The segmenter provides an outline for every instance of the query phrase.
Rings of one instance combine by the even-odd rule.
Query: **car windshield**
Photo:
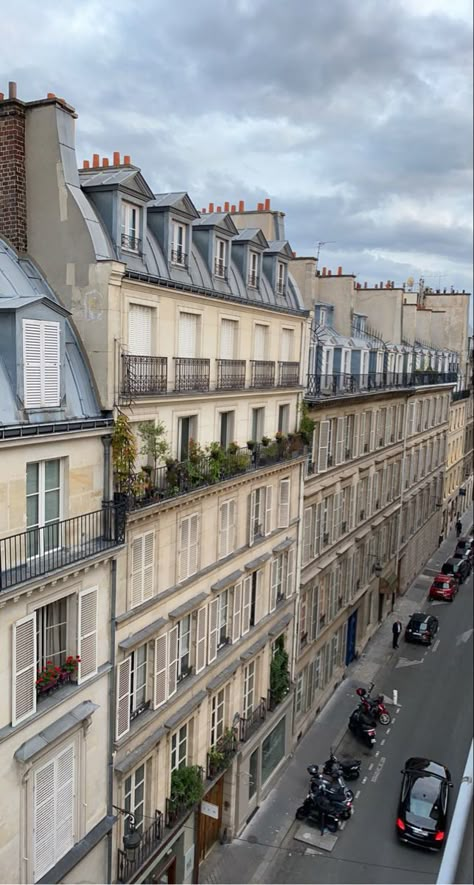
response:
[[[437,589],[448,589],[450,585],[449,586],[449,582],[445,581],[435,581],[433,586]]]
[[[439,820],[440,808],[439,802],[440,794],[440,782],[438,779],[422,776],[414,779],[408,799],[407,810],[418,817],[429,818],[435,821]]]

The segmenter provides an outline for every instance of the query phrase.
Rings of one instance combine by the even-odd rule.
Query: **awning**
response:
[[[388,594],[396,593],[397,588],[398,584],[398,580],[396,575],[392,573],[380,579],[380,592]]]

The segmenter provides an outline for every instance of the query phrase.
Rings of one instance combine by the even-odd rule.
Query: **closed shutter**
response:
[[[128,318],[128,348],[130,354],[135,355],[152,356],[151,346],[152,342],[152,308],[135,304],[130,304]]]
[[[355,520],[355,500],[354,487],[351,485],[349,488],[349,530],[352,530],[354,528]]]
[[[366,517],[370,516],[371,512],[372,496],[372,475],[368,475],[366,482]]]
[[[222,319],[221,324],[220,347],[220,358],[230,360],[235,358],[236,354],[237,332],[237,321],[226,319]]]
[[[248,498],[249,524],[249,546],[253,545],[255,537],[255,529],[256,507],[256,490],[253,490],[250,494]]]
[[[321,502],[315,506],[314,515],[313,552],[313,556],[317,556],[321,549],[321,543],[322,527],[323,529],[321,514],[322,506]]]
[[[336,466],[342,463],[344,455],[343,449],[344,441],[344,418],[340,417],[341,418],[337,418],[336,427],[336,451],[335,455],[336,459]]]
[[[118,740],[129,731],[130,723],[130,688],[131,666],[131,660],[128,656],[124,661],[119,664],[117,668],[117,700],[116,723],[116,739]]]
[[[255,344],[254,359],[262,361],[266,359],[266,350],[267,330],[267,326],[256,324],[255,327]]]
[[[78,673],[78,683],[80,684],[97,672],[97,619],[98,597],[98,588],[93,588],[79,592],[79,611],[78,615],[79,631],[78,653],[81,660],[79,664]]]
[[[32,614],[16,622],[13,626],[13,647],[12,651],[13,669],[12,698],[12,725],[14,726],[25,719],[36,711],[36,690],[35,686],[36,674],[36,614]]]
[[[290,597],[293,593],[294,588],[293,584],[294,578],[294,551],[292,547],[288,552],[287,557],[286,589],[286,597]]]
[[[44,322],[42,326],[43,340],[42,344],[43,358],[43,406],[53,408],[60,406],[60,327],[58,322]]]
[[[387,408],[386,412],[385,435],[385,439],[384,443],[386,446],[390,444],[391,440],[392,428],[392,412],[391,408]]]
[[[55,826],[56,860],[64,856],[72,847],[75,841],[74,811],[75,799],[75,759],[74,744],[61,751],[56,760],[56,807]]]
[[[197,611],[196,636],[196,674],[202,671],[206,665],[206,641],[207,619],[207,607],[205,606]]]
[[[242,616],[242,623],[241,634],[242,636],[249,632],[250,626],[251,593],[252,589],[252,578],[247,576],[244,580],[243,593]]]
[[[341,521],[341,493],[337,493],[334,497],[333,522],[333,540],[337,541],[340,535]]]
[[[155,639],[154,660],[154,707],[155,709],[162,705],[167,699],[167,644],[168,636],[165,634]]]
[[[364,449],[363,438],[361,427],[361,417],[357,413],[354,417],[353,444],[352,447],[352,458],[357,458],[359,455],[359,453],[362,454]]]
[[[24,369],[24,403],[26,408],[39,408],[42,404],[42,364],[41,341],[41,322],[32,320],[23,320],[23,347]]]
[[[181,520],[180,529],[179,569],[179,580],[181,581],[185,579],[188,575],[189,549],[190,527],[190,517],[186,517]]]
[[[318,464],[318,472],[324,471],[327,469],[328,459],[328,446],[330,421],[320,421],[319,443]]]
[[[233,598],[232,632],[232,641],[233,643],[239,640],[241,631],[241,616],[242,594],[242,582],[238,582],[234,587]]]
[[[256,586],[255,609],[255,616],[254,621],[256,625],[267,613],[266,608],[266,603],[263,590],[263,570],[259,569],[256,573]]]
[[[313,507],[308,507],[304,509],[303,526],[303,560],[302,564],[305,565],[309,562],[312,557],[312,527]]]
[[[33,839],[33,881],[37,882],[56,863],[55,844],[56,805],[55,800],[55,762],[52,760],[37,770],[34,775]]]
[[[198,355],[197,351],[198,333],[198,315],[184,312],[181,312],[179,316],[179,329],[178,352],[179,357],[184,358],[196,358]]]
[[[278,522],[279,528],[288,527],[289,523],[290,507],[290,479],[282,479],[279,484]]]
[[[173,696],[176,691],[177,685],[177,672],[178,650],[178,627],[176,626],[169,631],[168,636],[168,697]]]
[[[407,433],[407,438],[413,434],[414,430],[415,403],[415,402],[411,401],[408,405]]]
[[[272,559],[271,570],[271,578],[270,601],[270,612],[273,612],[275,610],[277,601],[278,581],[279,569],[279,558]]]
[[[24,403],[26,408],[57,407],[60,403],[60,324],[55,322],[24,320],[23,325],[24,390]]]
[[[138,605],[142,602],[143,565],[143,536],[139,536],[133,540],[131,554],[132,558],[131,577],[131,606],[132,608]]]
[[[208,654],[208,662],[211,663],[215,660],[217,656],[218,634],[218,615],[219,599],[214,599],[209,605],[209,631]]]
[[[371,415],[370,436],[370,442],[369,447],[370,451],[374,451],[376,444],[375,438],[376,434],[376,427],[375,412],[373,409],[370,415]]]
[[[283,328],[281,334],[281,362],[291,362],[293,355],[293,330]]]
[[[273,491],[272,486],[266,486],[265,497],[265,535],[269,535],[272,530],[272,497]]]
[[[189,566],[188,575],[192,575],[197,571],[198,567],[199,537],[199,518],[197,514],[194,514],[190,519],[190,530],[189,553]]]
[[[134,539],[132,547],[131,590],[131,608],[135,607],[153,596],[154,588],[154,531],[145,533],[145,534]]]
[[[233,551],[235,540],[235,501],[231,500],[223,503],[219,509],[219,558],[223,558]]]
[[[149,599],[153,596],[154,584],[154,532],[149,532],[144,535],[144,563],[143,586],[143,599],[145,600]]]
[[[371,508],[373,513],[378,509],[378,505],[379,483],[379,474],[380,473],[376,472],[373,477],[372,492],[372,506]]]

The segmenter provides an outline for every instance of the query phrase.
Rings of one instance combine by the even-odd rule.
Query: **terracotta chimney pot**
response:
[[[98,154],[93,154],[92,163],[93,161],[93,166],[94,168],[98,168],[100,165],[100,159]]]
[[[56,95],[54,93],[50,92],[47,93],[47,97],[48,99],[52,99],[56,98]]]
[[[322,275],[325,276],[326,276],[326,267],[323,267],[322,270]]]
[[[230,203],[227,201],[225,202],[224,203],[224,210],[225,212],[229,212],[230,207]]]
[[[131,165],[131,160],[130,155],[124,155],[123,162],[124,165]]]
[[[17,97],[17,86],[16,82],[12,81],[10,81],[8,85],[9,85],[9,99],[16,99]]]
[[[114,151],[113,154],[113,165],[115,166],[119,166],[120,164],[120,152]]]
[[[329,276],[333,275],[332,274],[332,273],[331,269],[328,269],[327,274]]]
[[[88,169],[90,168],[90,164],[89,160],[84,160],[83,163],[83,167],[84,169]]]
[[[342,275],[342,266],[338,266],[337,273],[338,275]]]
[[[106,157],[105,156],[102,160],[102,166],[105,167],[109,167],[109,159]]]
[[[269,198],[266,198],[264,203],[264,207],[265,211],[269,211],[270,210],[271,202]]]
[[[209,213],[213,213],[214,211],[214,203],[210,202],[209,205],[209,210],[208,208]]]
[[[264,209],[264,204],[263,202],[259,202],[257,205],[257,210],[259,211],[263,211]]]
[[[245,210],[245,204],[243,200],[240,200],[238,206],[239,204],[239,208],[238,211],[240,212],[244,212]]]
[[[230,209],[231,213],[235,213],[236,211],[236,205],[234,204],[232,204]]]
[[[216,208],[216,212],[219,213],[223,210],[222,209],[221,206],[217,206]]]

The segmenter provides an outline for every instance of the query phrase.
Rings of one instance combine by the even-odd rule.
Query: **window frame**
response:
[[[120,229],[121,233],[120,246],[121,250],[137,254],[139,253],[141,216],[140,216],[141,210],[139,206],[127,200],[121,199],[121,206]],[[135,216],[134,223],[131,223],[131,216]],[[128,242],[126,245],[124,242],[124,237]]]

